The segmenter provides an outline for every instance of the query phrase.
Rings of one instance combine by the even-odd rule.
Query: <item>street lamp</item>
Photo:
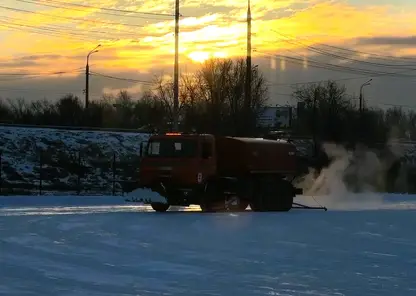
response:
[[[368,81],[361,85],[360,89],[359,106],[360,114],[363,110],[363,88],[366,86],[371,84],[372,79],[369,79]]]
[[[99,51],[98,48],[101,47],[101,43],[94,48],[94,49],[89,52],[87,56],[86,67],[86,78],[85,95],[85,108],[87,109],[89,105],[89,59],[92,54],[97,52]]]

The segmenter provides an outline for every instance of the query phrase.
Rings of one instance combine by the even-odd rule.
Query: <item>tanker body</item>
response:
[[[302,190],[294,187],[291,181],[295,176],[297,171],[296,162],[296,150],[293,144],[287,142],[252,138],[242,138],[215,136],[208,134],[193,134],[170,133],[162,135],[153,135],[149,140],[140,165],[140,188],[148,188],[164,197],[164,202],[139,198],[139,201],[151,204],[154,210],[162,212],[167,210],[171,205],[186,206],[193,204],[199,205],[203,211],[245,210],[249,204],[253,211],[289,211],[292,207],[293,199],[296,194],[301,194]]]
[[[296,170],[296,150],[294,146],[285,141],[280,141],[251,138],[216,137],[217,165],[218,174],[223,175],[233,175],[237,176],[243,173],[248,174],[271,173],[289,177],[293,175]]]

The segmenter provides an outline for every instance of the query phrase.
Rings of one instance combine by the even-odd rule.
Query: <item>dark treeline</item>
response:
[[[382,109],[377,107],[359,109],[359,98],[350,96],[347,92],[346,87],[333,81],[329,81],[321,84],[306,85],[296,88],[293,93],[294,98],[301,103],[297,113],[297,117],[294,121],[294,129],[298,134],[315,135],[318,142],[332,142],[353,145],[360,142],[370,146],[373,144],[381,144],[394,139],[402,139],[411,140],[416,139],[416,113],[411,110],[404,110],[399,107],[394,107],[386,109]]]
[[[116,96],[104,95],[102,99],[90,102],[88,110],[84,108],[83,101],[71,94],[63,97],[56,102],[44,100],[40,101],[27,101],[23,99],[3,100],[0,106],[0,118],[2,122],[24,124],[47,125],[82,126],[113,128],[131,128],[135,129],[145,127],[156,128],[160,130],[169,130],[173,119],[173,80],[155,79],[154,85],[139,98],[134,98],[124,90]],[[268,90],[263,76],[255,66],[252,72],[252,102],[250,115],[244,111],[245,60],[241,59],[236,61],[230,60],[211,60],[202,65],[200,70],[193,74],[180,76],[180,88],[179,101],[181,129],[188,130],[195,129],[199,131],[226,134],[243,134],[247,126],[254,128],[257,116],[268,100]]]
[[[173,117],[173,82],[169,80],[156,79],[154,85],[139,98],[135,98],[123,90],[117,96],[104,95],[102,99],[91,102],[88,109],[84,108],[83,100],[73,95],[69,94],[54,102],[45,100],[33,101],[22,99],[9,99],[0,101],[0,122],[24,124],[103,127],[108,128],[130,128],[135,129],[149,127],[161,130],[169,130]],[[211,60],[203,64],[197,72],[190,75],[183,75],[180,79],[180,107],[181,129],[229,135],[248,135],[256,131],[256,120],[263,109],[269,102],[269,93],[266,80],[257,67],[253,67],[251,114],[244,113],[245,60]],[[307,84],[294,89],[293,96],[300,108],[293,112],[292,133],[304,136],[315,136],[318,141],[328,141],[342,143],[354,143],[359,140],[369,143],[385,143],[390,137],[412,139],[416,139],[416,114],[412,111],[405,111],[399,108],[392,108],[385,110],[378,108],[364,108],[363,112],[358,111],[358,98],[349,96],[344,86],[332,81],[319,84]]]

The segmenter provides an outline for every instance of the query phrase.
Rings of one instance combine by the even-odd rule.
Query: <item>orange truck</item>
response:
[[[199,205],[202,211],[210,212],[225,211],[244,211],[249,205],[253,211],[289,211],[292,207],[294,197],[298,194],[302,194],[302,189],[293,187],[292,181],[297,173],[297,159],[295,146],[287,141],[219,136],[207,134],[164,133],[150,136],[145,148],[141,151],[142,157],[139,176],[139,188],[158,193],[158,199],[150,199],[143,196],[132,196],[136,201],[151,205],[156,212],[163,212],[168,210],[170,206],[182,206]]]

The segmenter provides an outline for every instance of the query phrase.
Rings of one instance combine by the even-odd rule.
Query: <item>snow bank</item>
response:
[[[31,128],[0,126],[0,150],[2,161],[2,183],[4,188],[13,188],[22,191],[38,192],[40,174],[39,169],[42,162],[42,180],[44,192],[48,190],[67,192],[75,192],[80,188],[82,192],[113,192],[113,159],[114,153],[116,158],[115,169],[115,188],[118,193],[137,178],[139,159],[140,144],[148,139],[148,134],[138,133],[97,131],[69,130],[46,128]],[[78,184],[78,175],[80,175],[80,184]]]

